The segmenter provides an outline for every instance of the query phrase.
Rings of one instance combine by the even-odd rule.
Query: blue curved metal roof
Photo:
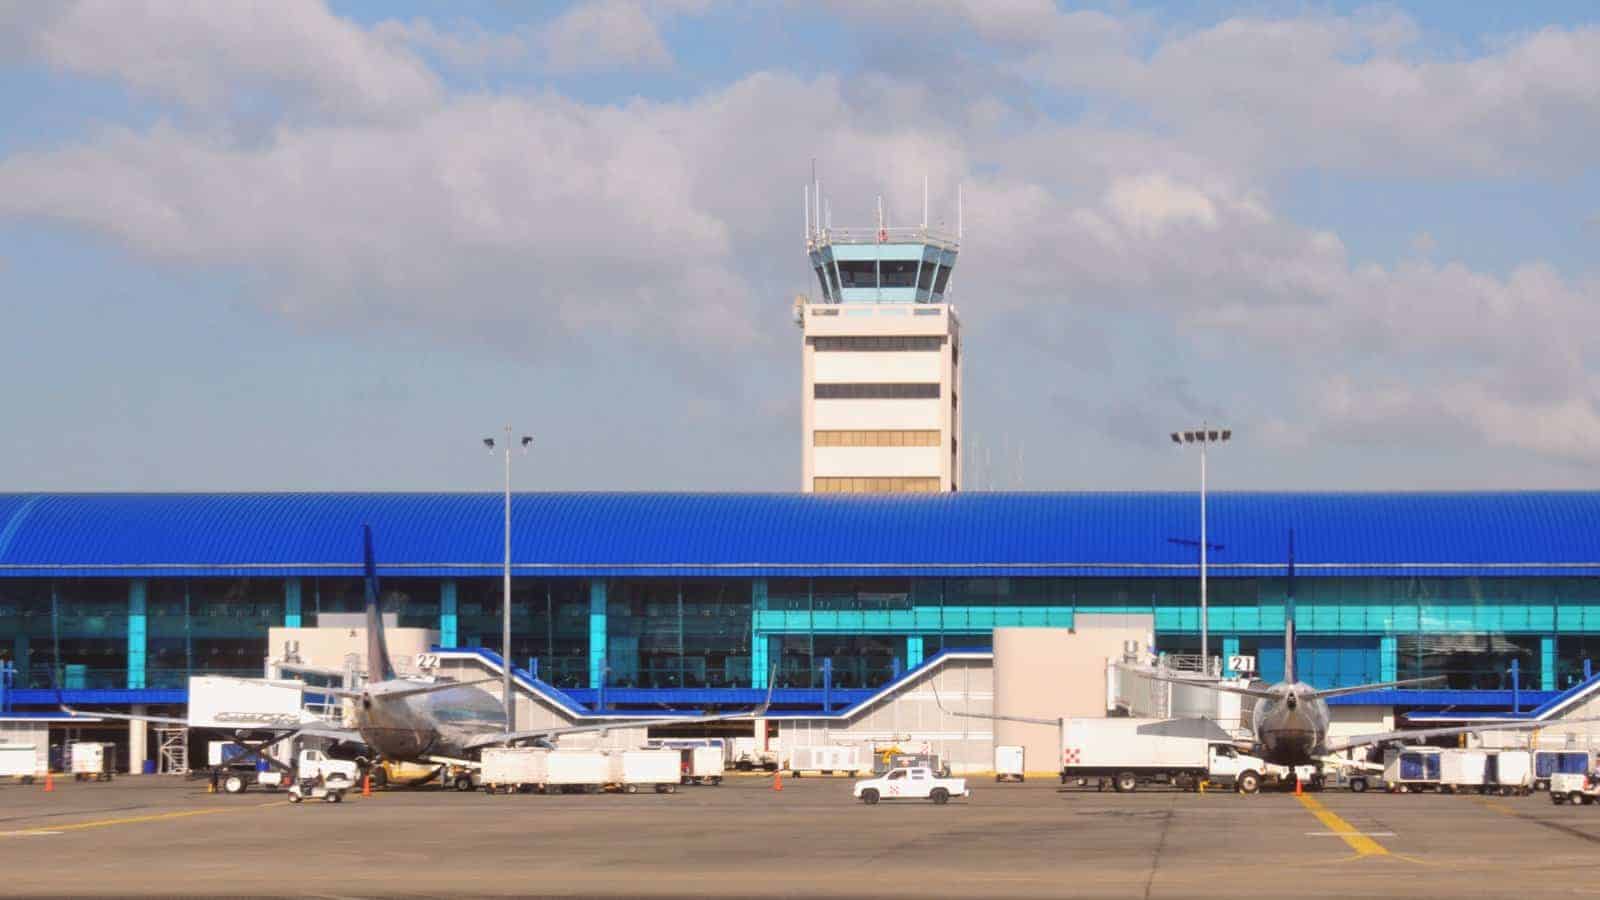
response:
[[[1198,536],[1198,496],[1192,493],[967,493],[936,495],[848,495],[673,493],[541,493],[514,496],[514,562],[519,574],[586,575],[1177,575],[1196,571],[1196,550],[1170,542]],[[381,568],[386,574],[485,574],[498,571],[502,552],[501,495],[449,493],[233,493],[225,494],[0,494],[0,576],[111,575],[360,574],[360,525],[374,525]],[[1600,574],[1600,492],[1511,492],[1503,493],[1211,493],[1209,539],[1226,547],[1210,556],[1217,574],[1281,574],[1288,532],[1295,529],[1299,571],[1306,576],[1377,574]]]

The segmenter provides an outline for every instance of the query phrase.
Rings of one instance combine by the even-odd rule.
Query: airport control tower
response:
[[[807,492],[893,493],[898,492],[948,492],[960,489],[960,332],[956,309],[947,296],[959,246],[960,226],[953,234],[928,228],[925,190],[923,224],[892,228],[885,222],[881,199],[875,227],[845,229],[832,227],[830,210],[814,184],[807,187],[806,246],[821,298],[797,298],[795,314],[803,333],[803,490]]]

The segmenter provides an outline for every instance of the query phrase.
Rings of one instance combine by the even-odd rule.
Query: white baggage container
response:
[[[1440,789],[1450,792],[1480,792],[1484,786],[1489,753],[1481,750],[1445,749],[1440,752]]]
[[[642,787],[651,787],[658,793],[672,793],[676,791],[681,775],[681,753],[672,749],[647,749],[643,750],[614,751],[609,754],[609,775],[606,783],[616,786],[626,793],[635,793]]]
[[[681,784],[721,784],[726,766],[726,742],[719,738],[650,739],[646,745],[649,749],[666,748],[677,750],[680,754]]]
[[[111,780],[115,759],[115,745],[107,743],[76,742],[69,746],[70,760],[70,768],[75,780]]]
[[[1486,789],[1506,795],[1531,793],[1533,776],[1533,762],[1531,752],[1524,750],[1505,749],[1491,752],[1485,779]]]
[[[790,753],[788,768],[796,778],[806,771],[814,771],[826,774],[837,772],[847,773],[853,777],[862,771],[870,771],[872,767],[865,757],[863,748],[857,745],[814,745],[795,747]]]
[[[994,769],[996,782],[1010,781],[1021,782],[1025,781],[1024,748],[1020,746],[996,746],[994,750]]]
[[[0,744],[0,777],[16,777],[30,783],[36,776],[44,775],[45,763],[36,746],[31,744]]]
[[[680,748],[681,758],[680,765],[684,783],[721,784],[725,762],[725,750],[719,744]]]
[[[495,793],[498,789],[507,792],[531,789],[541,789],[549,782],[549,758],[551,751],[541,748],[518,747],[510,748],[485,748],[481,757],[480,781],[486,793]]]
[[[606,753],[598,750],[557,750],[549,752],[547,759],[548,773],[547,786],[570,790],[581,789],[589,793],[598,792],[610,779],[610,762]]]
[[[1384,780],[1391,792],[1414,792],[1441,785],[1442,763],[1441,752],[1438,748],[1409,747],[1402,749],[1386,750],[1384,756]]]

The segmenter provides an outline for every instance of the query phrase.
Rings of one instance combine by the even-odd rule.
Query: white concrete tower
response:
[[[796,305],[797,322],[803,330],[803,492],[946,492],[960,489],[960,329],[955,307],[947,301],[951,274],[959,248],[959,234],[938,233],[927,226],[925,191],[923,225],[888,228],[879,201],[878,226],[864,229],[833,229],[827,207],[814,184],[807,189],[806,248],[821,291],[820,299],[800,298]]]

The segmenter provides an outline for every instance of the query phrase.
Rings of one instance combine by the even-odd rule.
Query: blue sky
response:
[[[969,225],[957,278],[966,338],[968,487],[1037,489],[1190,488],[1194,462],[1165,443],[1165,431],[1207,416],[1239,433],[1213,470],[1218,487],[1334,489],[1591,487],[1600,452],[1600,272],[1600,173],[1592,151],[1600,131],[1600,36],[1589,4],[1065,4],[939,0],[914,10],[893,2],[724,4],[692,0],[558,4],[303,3],[177,8],[153,2],[0,5],[0,374],[10,386],[0,490],[493,489],[499,474],[476,441],[509,420],[538,439],[516,480],[523,489],[794,490],[799,482],[798,338],[788,320],[789,298],[809,287],[798,237],[800,190],[815,158],[839,221],[866,218],[879,191],[895,216],[914,216],[924,174],[946,215],[961,184]]]

